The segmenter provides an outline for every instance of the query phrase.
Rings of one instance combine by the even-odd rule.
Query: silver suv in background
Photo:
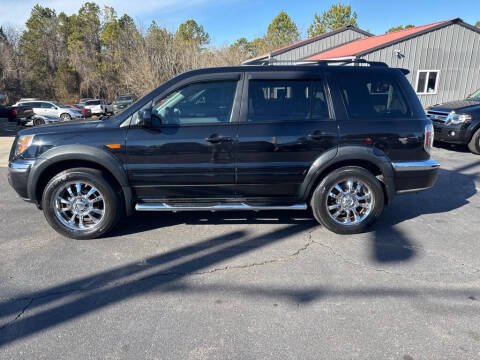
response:
[[[30,106],[33,110],[34,114],[41,116],[46,116],[55,117],[59,118],[64,121],[68,121],[73,119],[82,118],[83,114],[78,110],[73,109],[69,107],[54,101],[45,101],[38,100],[34,101],[20,101],[15,104],[15,106],[22,105]]]

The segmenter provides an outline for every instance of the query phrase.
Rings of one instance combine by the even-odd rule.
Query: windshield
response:
[[[471,100],[480,101],[480,89],[477,90],[477,91],[470,95],[467,99]]]
[[[134,99],[130,96],[120,96],[118,97],[117,97],[116,101],[129,101]]]
[[[89,105],[100,105],[100,100],[94,100],[92,101],[87,101],[86,103],[87,107]]]

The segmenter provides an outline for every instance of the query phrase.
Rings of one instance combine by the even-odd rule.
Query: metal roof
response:
[[[342,27],[335,30],[312,37],[302,40],[296,42],[277,49],[271,51],[267,53],[245,61],[244,64],[248,64],[255,61],[271,57],[299,47],[329,37],[347,30],[355,31],[369,37],[373,36],[373,34],[358,28],[352,25],[348,25],[343,27]]]
[[[397,31],[390,33],[356,40],[347,44],[344,44],[321,53],[307,58],[304,60],[318,60],[344,58],[359,56],[361,56],[379,49],[423,34],[440,28],[446,26],[456,23],[469,28],[480,33],[480,29],[474,27],[465,23],[461,19],[457,18],[455,19],[447,20],[425,25]]]

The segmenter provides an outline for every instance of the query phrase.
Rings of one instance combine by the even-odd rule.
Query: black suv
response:
[[[24,130],[19,133],[12,148],[9,161],[9,182],[19,194],[42,209],[49,224],[61,234],[78,239],[98,237],[113,228],[123,214],[131,214],[135,211],[305,210],[310,207],[316,219],[327,228],[337,233],[349,234],[362,231],[377,218],[396,194],[422,190],[431,187],[436,181],[439,163],[429,158],[434,132],[413,90],[400,69],[394,69],[380,63],[362,63],[357,66],[341,66],[327,62],[303,65],[249,66],[202,69],[181,74],[137,101],[120,114],[105,121],[68,123]]]
[[[432,106],[427,111],[427,115],[433,122],[435,134],[435,140],[443,142],[455,144],[468,145],[470,151],[475,154],[480,154],[480,89],[464,100],[449,102]]]

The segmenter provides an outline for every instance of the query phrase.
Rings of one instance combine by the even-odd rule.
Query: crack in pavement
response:
[[[378,268],[360,263],[356,262],[351,259],[346,257],[338,252],[332,247],[318,241],[312,240],[312,243],[316,244],[328,250],[335,256],[339,257],[344,262],[355,266],[360,267],[378,272],[382,272],[391,275],[397,276],[411,280],[430,283],[440,283],[444,281],[430,281],[423,279],[415,278],[415,276],[422,275],[426,275],[421,272],[407,274],[398,272],[394,272],[384,269]],[[465,267],[470,267],[476,271],[470,272],[461,272],[465,275],[472,275],[480,272],[480,269],[461,263],[461,265]],[[416,248],[421,249],[420,247],[402,246],[388,244],[387,246],[395,246],[410,249]],[[434,274],[438,275],[457,274],[457,273],[448,272],[442,273],[437,272]],[[440,254],[435,254],[447,258],[447,256]],[[449,259],[455,262],[460,263],[459,261],[454,261],[453,259]]]
[[[8,300],[16,302],[25,301],[29,301],[16,316],[13,320],[0,326],[0,330],[1,330],[11,325],[23,315],[35,300],[43,299],[49,297],[75,293],[80,292],[85,292],[97,290],[110,286],[113,287],[131,282],[132,283],[149,280],[158,276],[174,276],[197,275],[203,275],[236,269],[244,269],[253,267],[262,266],[274,263],[289,261],[298,257],[301,253],[305,251],[313,244],[312,233],[316,229],[314,229],[307,232],[307,242],[300,248],[288,256],[284,257],[246,264],[238,265],[229,265],[219,268],[214,268],[209,270],[197,272],[161,272],[135,279],[103,284],[98,286],[84,287],[49,293],[34,297],[26,297],[14,299],[7,298],[3,300]]]
[[[33,302],[35,300],[34,298],[30,298],[30,299],[28,302],[16,316],[12,321],[6,323],[1,326],[0,325],[0,330],[1,330],[7,327],[12,324],[20,318],[30,306]]]

